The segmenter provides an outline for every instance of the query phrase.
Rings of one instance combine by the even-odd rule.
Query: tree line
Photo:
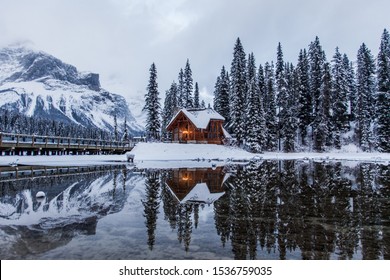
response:
[[[263,65],[256,66],[254,54],[246,55],[239,37],[235,43],[230,73],[223,66],[215,84],[214,97],[214,108],[227,120],[226,127],[235,137],[239,145],[252,152],[273,151],[293,152],[298,151],[312,151],[323,152],[333,148],[340,149],[343,145],[354,144],[364,151],[373,151],[390,152],[390,120],[389,116],[390,100],[390,37],[386,28],[382,34],[379,52],[376,60],[364,43],[359,47],[356,65],[337,48],[329,63],[317,36],[307,49],[300,49],[297,65],[284,61],[282,46],[278,44],[277,49],[276,62],[267,62]]]
[[[234,48],[230,72],[223,65],[215,83],[213,108],[225,118],[225,127],[235,138],[237,145],[252,152],[275,151],[293,152],[298,151],[313,151],[322,152],[352,144],[364,151],[390,152],[390,123],[389,119],[390,97],[390,33],[385,29],[382,35],[378,54],[376,60],[364,42],[358,50],[356,63],[350,60],[346,54],[342,54],[338,47],[329,62],[318,37],[305,48],[300,50],[297,65],[284,61],[282,45],[278,43],[275,63],[271,61],[257,66],[254,53],[246,55],[241,40],[237,38]],[[185,69],[179,71],[178,84],[174,81],[166,94],[163,108],[161,108],[157,80],[157,71],[154,62],[151,67],[144,109],[147,113],[146,133],[150,139],[170,139],[165,129],[177,108],[205,108],[204,101],[199,105],[199,89],[196,83],[193,92],[192,72],[188,60]]]
[[[26,115],[14,111],[10,111],[6,109],[0,109],[0,132],[10,133],[34,135],[66,137],[77,137],[89,139],[110,140],[114,140],[112,133],[98,128],[90,127],[85,127],[77,124],[58,121],[41,118],[24,116]]]

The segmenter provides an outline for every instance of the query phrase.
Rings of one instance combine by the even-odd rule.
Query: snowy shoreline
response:
[[[254,160],[303,160],[326,161],[352,161],[379,162],[387,165],[390,161],[390,153],[370,153],[354,151],[336,151],[320,153],[308,152],[285,153],[271,152],[266,152],[262,154],[254,154],[238,148],[219,145],[201,144],[150,143],[140,143],[129,153],[135,156],[134,162],[135,166],[144,168],[151,167],[182,167],[186,166],[197,167],[205,167],[210,166],[210,162],[214,162],[217,166],[226,164]],[[0,166],[7,166],[18,159],[18,164],[23,165],[67,166],[105,165],[114,164],[127,164],[127,159],[125,154],[121,155],[74,155],[52,156],[0,156]]]

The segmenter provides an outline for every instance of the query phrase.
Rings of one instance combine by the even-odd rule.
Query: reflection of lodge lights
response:
[[[184,130],[186,131],[183,131],[183,134],[188,134],[188,131]]]

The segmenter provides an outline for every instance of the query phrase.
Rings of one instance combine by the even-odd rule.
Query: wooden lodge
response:
[[[224,119],[221,115],[209,107],[208,109],[180,109],[167,126],[167,131],[172,133],[172,141],[182,143],[193,143],[216,144],[223,144],[225,139],[230,138],[230,136],[223,127]]]

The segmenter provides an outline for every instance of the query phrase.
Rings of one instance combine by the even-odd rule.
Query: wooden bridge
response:
[[[0,132],[0,155],[53,155],[76,154],[121,154],[131,150],[135,146],[136,142],[132,141],[111,141],[94,139],[90,139],[66,137],[42,136],[20,134],[4,133]]]

